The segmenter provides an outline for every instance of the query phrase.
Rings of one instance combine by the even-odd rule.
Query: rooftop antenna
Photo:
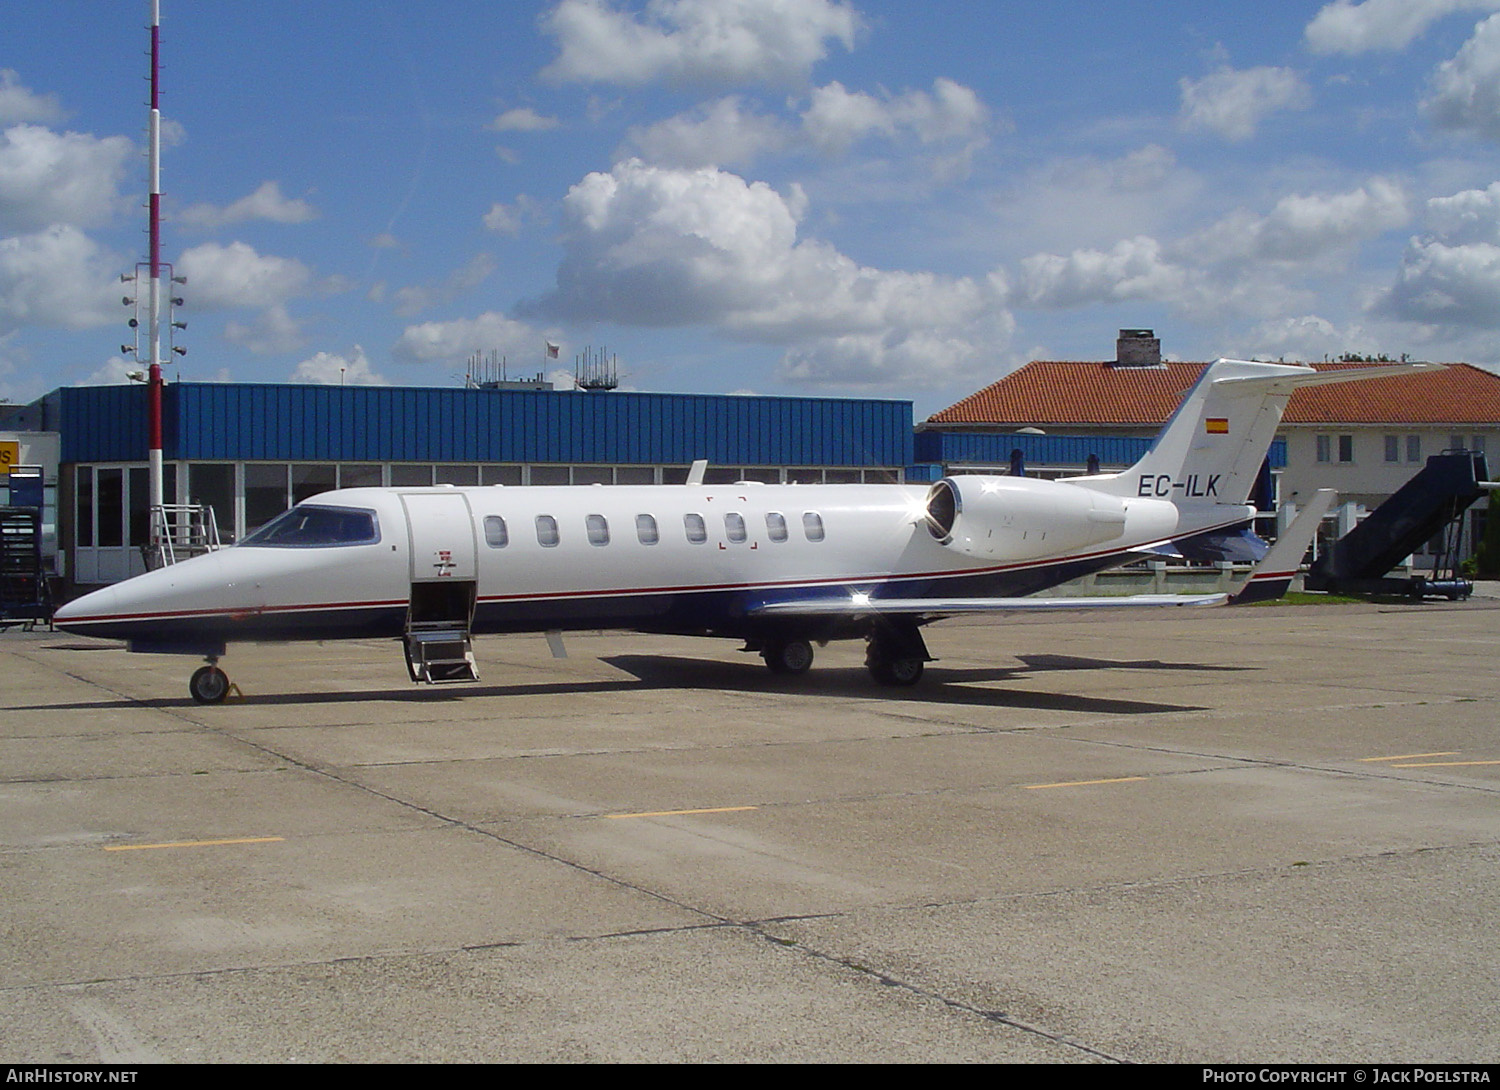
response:
[[[617,356],[610,356],[602,345],[597,352],[589,345],[584,351],[581,358],[575,357],[575,383],[577,387],[589,392],[614,390],[618,387],[617,366]]]

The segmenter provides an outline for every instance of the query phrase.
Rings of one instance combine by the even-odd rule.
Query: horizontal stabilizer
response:
[[[1446,365],[1438,363],[1405,363],[1382,366],[1363,366],[1324,371],[1311,371],[1300,374],[1279,374],[1226,377],[1214,380],[1213,386],[1223,389],[1245,389],[1258,388],[1279,392],[1288,392],[1295,388],[1337,384],[1383,377],[1393,377],[1446,369]]]

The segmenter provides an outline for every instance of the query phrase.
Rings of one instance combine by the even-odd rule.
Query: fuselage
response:
[[[60,609],[55,620],[65,630],[132,641],[142,648],[208,652],[234,641],[403,635],[415,605],[450,586],[471,585],[473,633],[606,628],[753,637],[775,623],[755,617],[756,605],[837,591],[876,597],[1021,596],[1121,562],[1143,545],[1169,539],[1184,529],[1182,511],[1164,500],[1102,498],[1083,485],[1010,478],[985,478],[1003,485],[997,516],[985,515],[971,483],[973,515],[950,535],[934,530],[928,488],[902,485],[722,485],[351,489],[317,495],[244,542],[89,594]],[[807,637],[836,638],[861,634],[839,617],[799,622]],[[1192,529],[1244,519],[1245,508],[1227,504],[1198,518]],[[1106,502],[1119,510],[1062,516],[1061,508]]]

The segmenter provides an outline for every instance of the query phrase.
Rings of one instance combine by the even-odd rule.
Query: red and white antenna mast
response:
[[[170,351],[185,355],[185,350],[171,345],[171,330],[186,325],[171,321],[172,307],[182,301],[171,296],[171,284],[186,282],[173,276],[171,265],[161,260],[160,220],[161,216],[160,151],[161,123],[159,95],[160,27],[159,0],[149,0],[151,49],[148,139],[148,203],[149,257],[146,263],[138,263],[134,274],[135,296],[124,301],[135,308],[136,317],[130,323],[137,333],[133,350],[137,363],[147,363],[148,405],[148,454],[149,506],[155,510],[164,504],[162,404],[163,372],[163,311],[167,317],[165,328]],[[141,317],[145,318],[146,330],[142,341]],[[121,351],[133,351],[127,344]],[[122,280],[131,281],[128,273]]]
[[[160,137],[159,70],[160,26],[159,0],[150,0],[151,23],[150,30],[151,47],[148,152],[150,301],[149,306],[149,341],[150,361],[148,375],[149,423],[149,501],[152,508],[163,505],[162,386],[160,319],[161,315],[160,184]]]

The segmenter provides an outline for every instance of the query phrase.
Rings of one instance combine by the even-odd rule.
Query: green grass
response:
[[[1364,603],[1369,599],[1352,596],[1318,592],[1290,591],[1281,598],[1252,604],[1258,606],[1297,605],[1326,605]]]

